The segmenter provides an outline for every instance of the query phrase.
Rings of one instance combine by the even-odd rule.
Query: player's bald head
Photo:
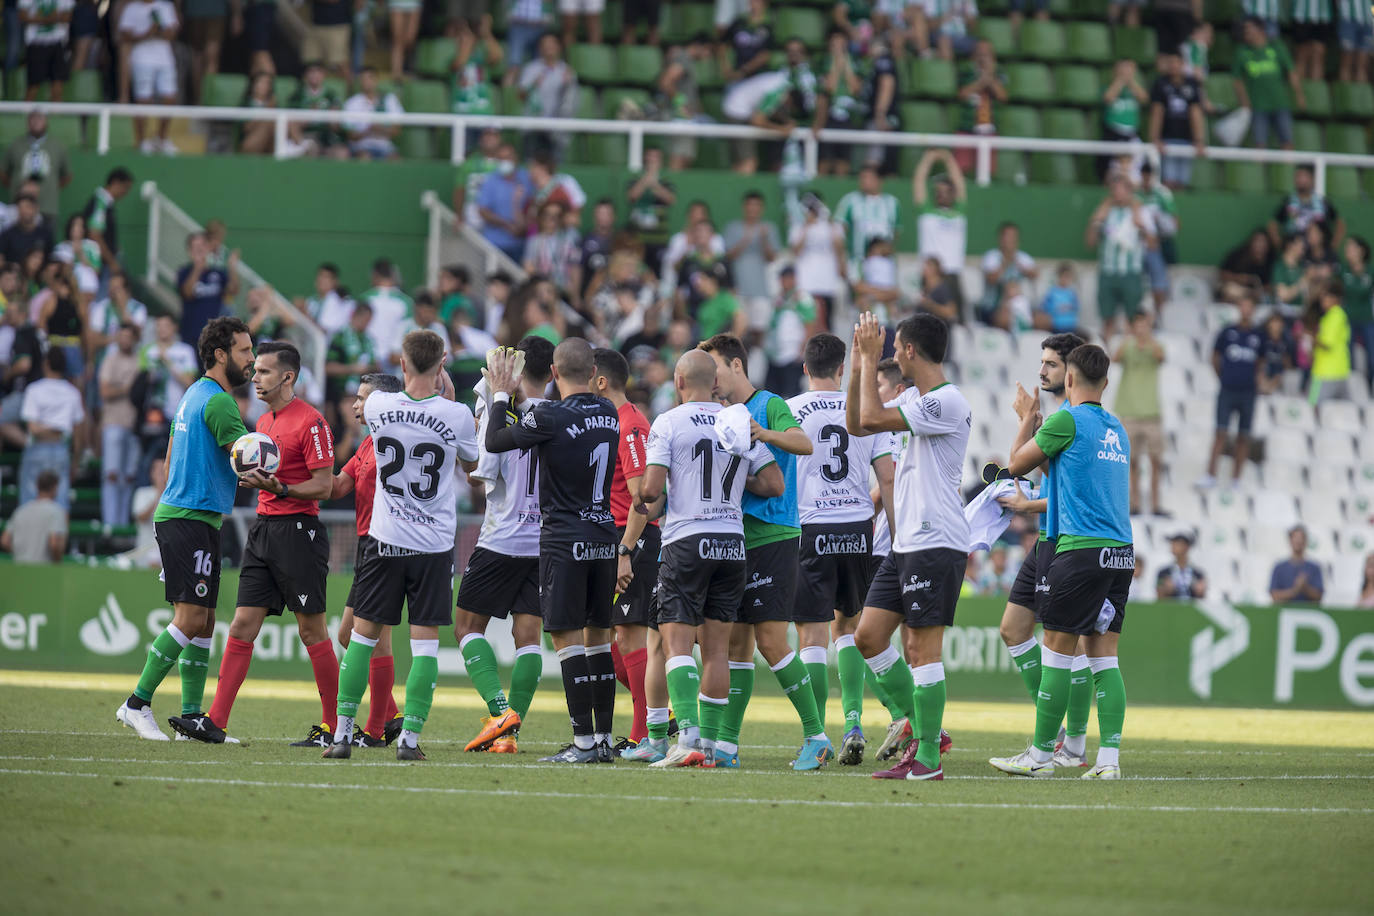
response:
[[[682,381],[682,387],[690,389],[711,388],[715,385],[717,366],[711,355],[701,350],[687,350],[679,359],[674,372]]]
[[[589,382],[595,370],[594,351],[590,344],[582,338],[570,338],[558,344],[554,352],[553,366],[560,378],[576,384],[584,384]]]

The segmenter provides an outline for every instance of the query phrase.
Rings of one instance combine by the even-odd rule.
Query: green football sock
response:
[[[942,663],[934,663],[917,670],[923,675],[922,680],[929,681],[938,676],[939,681],[914,686],[914,701],[916,716],[912,731],[919,740],[916,756],[917,760],[930,769],[939,769],[939,738],[946,698],[946,685]]]
[[[1010,648],[1013,663],[1017,668],[1032,701],[1036,702],[1042,673],[1040,644],[1033,638],[1024,644]]]
[[[1122,676],[1119,668],[1115,666],[1092,674],[1097,702],[1097,712],[1101,747],[1116,748],[1120,746],[1126,707],[1126,693]]]
[[[352,719],[356,718],[359,705],[368,685],[371,658],[376,645],[376,639],[370,640],[354,632],[339,667],[339,683],[337,705],[337,715]]]
[[[184,650],[184,644],[172,634],[173,626],[169,626],[158,634],[149,650],[142,673],[133,695],[146,702],[150,702],[155,692]]]
[[[698,707],[698,697],[700,682],[695,660],[690,656],[676,656],[667,660],[666,673],[667,687],[671,705],[678,724],[680,734],[690,728],[699,726]]]
[[[809,737],[824,733],[816,707],[815,695],[809,684],[810,675],[806,666],[794,652],[790,652],[777,666],[773,666],[772,670],[779,684],[791,702],[800,718],[804,736]]]
[[[543,671],[543,658],[538,646],[518,648],[511,677],[509,704],[524,721],[528,713],[535,691]]]
[[[901,708],[883,686],[877,675],[872,672],[865,661],[864,682],[889,713],[893,720],[900,718],[905,714]]]
[[[757,670],[753,662],[731,662],[729,672],[730,678],[729,701],[718,732],[717,741],[738,744],[744,716],[752,695]]]
[[[909,668],[900,659],[885,672],[878,676],[878,680],[891,699],[893,705],[897,706],[901,716],[910,719],[915,728],[915,713],[914,682]]]
[[[1074,659],[1075,667],[1071,668],[1069,702],[1067,707],[1065,728],[1067,736],[1078,736],[1086,734],[1092,699],[1093,689],[1090,670],[1087,666],[1085,655]],[[1081,659],[1084,667],[1076,667]]]
[[[437,656],[414,654],[406,685],[404,728],[418,735],[422,730],[431,708],[438,675]],[[363,668],[364,682],[366,675],[366,664]]]
[[[803,647],[799,654],[809,676],[818,718],[823,732],[825,721],[825,709],[829,694],[827,652],[824,647]]]
[[[861,719],[865,676],[868,671],[861,653],[854,644],[852,637],[841,637],[836,642],[837,648],[836,659],[841,692],[841,699],[846,731],[861,726]]]
[[[1053,754],[1060,726],[1063,721],[1068,704],[1070,691],[1070,670],[1066,668],[1044,666],[1036,706],[1037,712],[1033,746],[1044,752]]]
[[[665,707],[660,709],[650,708],[647,713],[646,725],[649,739],[656,741],[664,741],[668,738],[669,724],[669,710]]]
[[[505,712],[509,704],[502,689],[493,648],[482,635],[472,634],[461,640],[461,649],[468,675],[478,693],[486,704],[490,715],[497,716]]]
[[[700,736],[703,741],[715,742],[718,737],[720,724],[728,703],[728,699],[717,699],[699,696]]]
[[[181,683],[182,709],[181,713],[183,717],[201,714],[206,680],[208,673],[208,660],[210,652],[210,637],[196,638],[183,649],[178,661]]]

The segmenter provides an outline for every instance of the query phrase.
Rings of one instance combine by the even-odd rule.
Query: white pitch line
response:
[[[656,795],[616,795],[617,801],[690,804],[712,803],[831,808],[938,808],[992,810],[1050,810],[1124,813],[1139,812],[1168,813],[1309,814],[1374,814],[1374,808],[1195,806],[1133,806],[1101,804],[854,801],[784,798],[696,797],[690,798]],[[275,782],[259,780],[177,777],[125,774],[120,775],[4,768],[0,773],[55,778],[117,779],[262,788],[339,790],[364,792],[378,790],[418,794],[540,798],[605,802],[608,798],[602,793],[588,793],[408,786],[380,786],[360,784]]]

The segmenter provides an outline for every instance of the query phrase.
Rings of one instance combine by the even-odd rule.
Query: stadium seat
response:
[[[1107,26],[1101,23],[1089,22],[1074,22],[1067,25],[1066,33],[1067,56],[1071,59],[1096,64],[1107,63],[1113,60],[1111,37]]]
[[[1294,142],[1295,148],[1301,150],[1320,151],[1323,147],[1322,125],[1315,121],[1300,120],[1294,123]]]
[[[1326,130],[1326,151],[1336,153],[1345,153],[1357,155],[1364,155],[1368,153],[1368,140],[1365,126],[1354,124],[1343,124],[1331,123]]]
[[[1080,179],[1078,169],[1074,161],[1076,157],[1070,154],[1058,153],[1031,153],[1029,157],[1029,177],[1031,181],[1038,184],[1061,185],[1071,185],[1079,183]]]
[[[1266,459],[1271,458],[1278,461],[1308,461],[1311,456],[1307,435],[1295,430],[1286,432],[1281,435],[1270,436],[1266,442]]]
[[[1089,132],[1086,118],[1083,112],[1070,108],[1055,108],[1046,110],[1043,114],[1045,135],[1049,139],[1072,140],[1089,140]]]
[[[1116,59],[1131,59],[1141,66],[1152,65],[1157,55],[1156,34],[1152,28],[1119,26],[1114,29],[1114,46]],[[1145,81],[1145,85],[1149,86],[1149,81]]]
[[[977,28],[978,37],[990,42],[999,58],[1010,58],[1015,56],[1015,43],[1010,21],[1006,19],[996,18],[979,18]]]
[[[671,42],[683,42],[701,32],[711,33],[713,26],[714,12],[712,6],[705,4],[674,4],[667,5],[662,21],[662,35],[665,40]],[[617,32],[621,24],[617,23]]]
[[[1323,402],[1317,410],[1322,429],[1340,430],[1355,435],[1362,435],[1367,431],[1360,406],[1349,401],[1333,401]]]
[[[1064,27],[1057,22],[1038,20],[1028,20],[1021,25],[1018,40],[1020,57],[1044,61],[1057,61],[1065,57],[1067,45]]]
[[[946,133],[950,127],[944,107],[934,102],[905,102],[900,107],[903,131],[915,133]],[[912,146],[911,150],[919,154],[919,150]]]
[[[1231,71],[1234,58],[1235,42],[1230,33],[1219,29],[1214,31],[1213,42],[1208,52],[1208,62],[1210,69],[1220,71]]]
[[[1247,193],[1267,193],[1267,182],[1263,167],[1260,163],[1248,162],[1226,161],[1223,167],[1226,188],[1230,190]]]
[[[64,92],[65,101],[77,103],[100,103],[105,101],[105,97],[101,72],[97,70],[77,70],[72,73],[69,81],[66,85]]]
[[[1027,137],[1039,137],[1043,135],[1040,115],[1039,111],[1034,108],[1018,105],[1010,105],[1000,110],[996,118],[999,133],[1006,136]]]
[[[568,63],[577,74],[580,83],[598,85],[619,82],[619,76],[616,55],[603,46],[576,44],[568,51]]]
[[[774,32],[775,40],[783,43],[793,38],[799,38],[812,52],[824,46],[826,23],[825,18],[819,10],[813,9],[783,7],[775,13],[776,26]]]
[[[1340,118],[1368,123],[1370,119],[1374,119],[1374,87],[1367,83],[1354,83],[1336,82],[1331,85],[1331,97],[1334,113]]]
[[[1326,194],[1332,197],[1346,199],[1354,199],[1360,197],[1360,186],[1358,172],[1354,167],[1342,166],[1329,166],[1326,173]]]
[[[1333,109],[1332,93],[1328,83],[1321,80],[1304,80],[1302,84],[1306,103],[1306,108],[1304,113],[1311,117],[1324,120],[1331,116]]]
[[[1232,76],[1228,74],[1213,73],[1208,76],[1205,82],[1205,90],[1207,97],[1219,112],[1228,112],[1235,109],[1239,105]]]
[[[714,89],[723,87],[724,81],[720,71],[718,61],[713,57],[694,62],[694,71],[698,85],[702,89]]]
[[[1054,90],[1048,65],[1040,63],[1017,63],[1006,65],[1006,71],[1009,97],[1016,102],[1047,103],[1054,99]]]
[[[1220,169],[1218,163],[1209,159],[1194,159],[1190,185],[1192,190],[1199,191],[1207,191],[1218,190],[1221,186]]]
[[[578,102],[575,117],[586,119],[595,119],[601,117],[600,101],[596,92],[589,87],[580,89],[578,95]],[[518,113],[520,108],[514,110],[505,113]]]
[[[618,52],[618,83],[645,87],[654,86],[663,68],[663,56],[660,48],[644,45],[620,45]]]
[[[1062,103],[1095,108],[1101,105],[1102,89],[1096,68],[1080,65],[1059,65],[1054,71],[1055,101]]]
[[[1306,398],[1293,396],[1275,396],[1270,399],[1273,405],[1275,425],[1281,428],[1311,431],[1316,430],[1316,420],[1314,410]]]
[[[401,95],[402,105],[407,112],[428,113],[447,113],[450,109],[448,88],[440,82],[429,80],[411,80],[404,85]]]
[[[1374,494],[1357,491],[1348,495],[1345,504],[1345,518],[1350,522],[1358,524],[1374,524]]]
[[[1350,464],[1356,461],[1359,456],[1355,437],[1343,430],[1320,428],[1313,437],[1314,454],[1321,456],[1322,460],[1343,464]]]
[[[610,119],[616,119],[622,103],[628,101],[642,110],[650,103],[649,93],[645,89],[613,87],[603,91],[601,100],[603,116]],[[623,137],[620,146],[624,146]]]
[[[240,104],[246,91],[248,79],[247,75],[220,73],[206,76],[202,82],[201,105],[215,107],[235,107]]]
[[[129,150],[135,147],[135,137],[131,118],[123,117],[112,117],[110,121],[109,148],[113,150]],[[96,130],[93,126],[88,132],[88,147],[94,151],[97,141]]]
[[[1307,487],[1307,474],[1309,459],[1292,460],[1267,457],[1261,467],[1262,478],[1266,488],[1281,491],[1305,491]]]
[[[445,38],[428,38],[417,41],[415,55],[415,70],[425,76],[440,78],[449,76],[456,53],[455,41]]]
[[[952,62],[933,58],[917,58],[910,59],[907,74],[909,93],[915,96],[942,99],[954,98],[957,93],[957,78],[955,68]]]
[[[432,159],[436,157],[436,144],[432,129],[424,127],[407,127],[402,129],[397,141],[397,150],[404,159]]]
[[[292,76],[275,76],[274,81],[274,94],[278,107],[288,107],[299,87],[299,80]]]
[[[591,134],[584,139],[588,158],[586,161],[600,165],[625,165],[628,161],[628,142],[626,137],[613,134]]]
[[[1251,524],[1253,517],[1249,499],[1243,495],[1228,489],[1216,489],[1206,496],[1206,517],[1213,522],[1245,528]]]

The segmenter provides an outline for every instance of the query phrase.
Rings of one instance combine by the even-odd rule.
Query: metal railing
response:
[[[519,116],[323,111],[277,108],[208,107],[129,104],[57,103],[44,106],[50,116],[86,116],[95,118],[97,153],[106,154],[110,147],[110,122],[113,117],[164,117],[227,122],[273,121],[275,129],[275,157],[285,158],[290,123],[359,123],[447,129],[451,134],[450,159],[456,165],[466,157],[466,131],[490,126],[505,130],[625,135],[629,169],[638,170],[642,165],[645,136],[694,137],[704,139],[781,139],[784,133],[739,124],[662,121],[527,117]],[[1126,143],[965,134],[936,134],[883,131],[796,128],[788,136],[801,142],[807,174],[816,174],[820,142],[903,147],[939,147],[973,149],[976,153],[975,182],[980,185],[991,184],[993,151],[1095,155],[1119,155],[1127,152],[1151,154],[1154,145],[1140,141]],[[1315,167],[1317,190],[1324,193],[1327,167],[1340,166],[1374,169],[1374,156],[1308,151],[1266,150],[1219,146],[1204,147],[1205,157],[1221,161],[1291,164],[1308,163]],[[0,113],[24,113],[34,106],[27,102],[2,102]],[[1197,150],[1181,145],[1169,148],[1169,156],[1195,157]]]
[[[426,212],[428,224],[426,240],[426,284],[431,289],[437,288],[439,271],[445,266],[461,264],[467,267],[471,275],[471,290],[478,295],[484,292],[486,277],[498,271],[504,271],[518,282],[527,278],[524,269],[446,206],[434,191],[428,190],[421,193],[420,206]]]

